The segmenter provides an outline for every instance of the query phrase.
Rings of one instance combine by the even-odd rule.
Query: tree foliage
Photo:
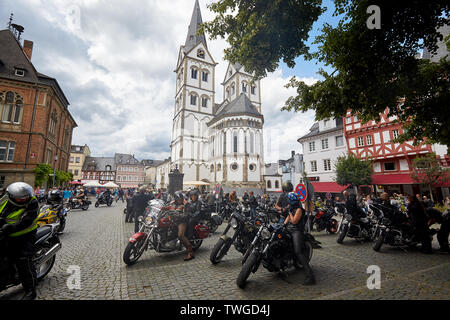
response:
[[[450,170],[441,166],[439,161],[434,153],[430,153],[423,156],[418,157],[412,160],[412,164],[413,168],[412,169],[411,178],[416,182],[428,186],[430,193],[431,198],[432,196],[432,186],[439,184],[444,183],[450,180]]]
[[[35,178],[35,186],[42,187],[46,182],[48,186],[52,186],[53,182],[53,174],[54,170],[51,165],[47,164],[39,164],[34,168]],[[65,171],[55,170],[55,186],[60,186],[73,180],[73,174]]]
[[[340,185],[344,186],[349,184],[353,186],[370,185],[372,181],[371,174],[372,176],[372,163],[368,161],[361,160],[351,153],[349,153],[348,156],[344,156],[338,157],[337,161],[335,165],[336,175],[336,182]]]
[[[220,0],[208,7],[218,14],[214,20],[205,24],[205,30],[214,38],[218,36],[225,37],[230,45],[225,52],[225,58],[233,62],[239,62],[250,72],[255,72],[255,77],[263,76],[275,70],[281,59],[291,68],[295,65],[295,56],[304,55],[305,59],[319,61],[332,69],[331,73],[321,69],[318,73],[324,78],[311,86],[293,77],[286,86],[296,88],[297,95],[289,98],[282,110],[307,112],[314,109],[317,120],[335,117],[343,117],[349,109],[364,122],[380,119],[380,115],[389,107],[389,116],[396,116],[407,131],[399,137],[398,141],[413,140],[417,144],[425,140],[450,145],[450,117],[444,116],[450,104],[450,62],[444,59],[437,63],[417,58],[417,53],[426,46],[432,54],[437,51],[437,41],[444,37],[436,29],[449,22],[450,2],[442,0],[426,1],[412,0],[408,1],[366,0],[334,0],[336,9],[333,15],[341,17],[336,28],[326,23],[315,40],[319,50],[311,52],[305,43],[312,25],[323,11],[320,0],[277,0],[273,1],[259,0]],[[366,9],[371,5],[378,5],[381,11],[381,29],[368,29],[367,22],[370,15]]]

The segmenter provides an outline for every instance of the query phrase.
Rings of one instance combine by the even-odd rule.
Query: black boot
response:
[[[31,289],[24,290],[26,291],[21,299],[22,300],[35,300],[37,296],[37,294],[35,288]]]

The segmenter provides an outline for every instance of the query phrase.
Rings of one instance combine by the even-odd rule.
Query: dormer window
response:
[[[197,57],[200,58],[204,59],[205,57],[205,51],[202,49],[198,49],[197,53]]]
[[[17,68],[15,70],[15,75],[17,76],[24,77],[25,75],[25,70]]]

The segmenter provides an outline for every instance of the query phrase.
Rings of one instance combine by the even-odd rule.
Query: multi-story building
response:
[[[367,123],[363,124],[356,116],[352,116],[350,110],[345,119],[345,136],[347,143],[349,152],[351,152],[361,159],[369,159],[373,161],[373,167],[372,184],[376,187],[374,192],[394,192],[413,195],[419,193],[427,193],[429,189],[414,182],[410,175],[413,169],[412,164],[412,160],[418,156],[433,152],[441,159],[442,166],[450,166],[450,158],[447,154],[447,147],[436,144],[429,144],[423,143],[417,146],[413,146],[413,141],[407,141],[403,143],[394,143],[393,140],[403,133],[402,124],[394,122],[397,117],[388,117],[388,109],[382,114],[379,122],[371,121]],[[440,198],[448,194],[448,187],[443,186],[442,191],[443,195],[435,194]]]
[[[157,165],[156,170],[156,188],[159,189],[166,189],[168,188],[169,180],[169,174],[172,169],[171,159],[170,157]]]
[[[157,180],[157,166],[163,162],[162,160],[142,160],[141,162],[144,166],[145,175],[144,184],[149,185],[156,186]]]
[[[292,183],[295,187],[300,181],[302,177],[303,171],[303,155],[294,153],[296,152],[292,150],[291,154],[291,158],[284,160],[279,160],[278,163],[282,176],[282,183],[288,182],[288,181]]]
[[[134,157],[134,155],[126,154],[122,154],[116,153],[114,157],[114,161],[116,169],[116,184],[120,185],[123,188],[136,188],[144,184],[145,178],[145,166]]]
[[[312,126],[309,133],[298,139],[298,142],[302,144],[303,152],[303,156],[304,170],[308,178],[312,182],[315,193],[341,193],[346,187],[338,185],[335,181],[336,176],[335,165],[338,157],[347,155],[346,141],[344,135],[344,131],[342,118],[322,120],[317,122]]]
[[[176,69],[176,88],[171,147],[171,155],[172,167],[177,166],[186,181],[202,181],[214,185],[221,184],[225,192],[236,189],[239,193],[244,190],[264,188],[263,177],[263,129],[264,119],[261,113],[261,89],[259,80],[252,82],[253,75],[245,71],[244,67],[237,63],[229,63],[223,82],[223,102],[216,105],[215,72],[216,63],[208,50],[205,34],[197,34],[202,21],[198,0],[196,0],[185,44],[180,47]]]
[[[69,102],[60,87],[56,79],[38,72],[31,61],[33,49],[33,42],[25,40],[23,44],[14,33],[15,31],[11,25],[10,29],[0,30],[0,187],[5,187],[13,182],[22,181],[34,185],[35,177],[33,170],[37,164],[44,163],[49,164],[55,169],[67,171],[73,129],[77,124],[68,110]]]
[[[279,171],[280,171],[279,164],[277,163],[268,163],[270,164],[265,164],[264,173],[263,178],[264,176],[265,188],[265,193],[277,193],[282,191],[282,176]]]
[[[83,164],[82,169],[82,178],[81,182],[83,183],[94,180],[102,184],[115,181],[115,166],[114,157],[93,157],[87,156]]]
[[[81,181],[83,178],[83,167],[86,157],[89,157],[91,154],[89,147],[87,145],[81,146],[76,145],[72,145],[70,154],[68,167],[68,171],[73,174],[73,180],[76,181]]]

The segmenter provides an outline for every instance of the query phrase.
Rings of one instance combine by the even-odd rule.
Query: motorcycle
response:
[[[249,251],[244,256],[242,268],[236,280],[238,287],[244,288],[247,280],[251,273],[255,273],[258,269],[261,263],[269,272],[283,272],[288,269],[294,267],[301,270],[302,264],[298,262],[294,252],[292,241],[292,237],[289,231],[283,226],[272,224],[266,224],[260,228],[252,243]],[[308,262],[311,260],[313,252],[312,240],[310,234],[304,233],[305,238],[303,251]]]
[[[374,204],[369,206],[374,210],[381,212],[380,217],[380,221],[377,227],[377,233],[373,250],[379,252],[383,244],[387,244],[393,247],[414,247],[419,243],[413,240],[413,230],[408,218],[405,214],[398,210],[394,210],[384,207],[381,205]],[[431,233],[429,237],[433,237]]]
[[[280,220],[280,213],[276,210],[274,206],[274,202],[270,201],[272,202],[261,202],[259,206],[259,211],[262,211],[269,219],[272,223],[278,223]]]
[[[123,255],[123,261],[128,265],[134,265],[146,250],[152,249],[159,253],[167,252],[180,251],[183,247],[178,238],[178,227],[176,221],[177,214],[171,206],[165,206],[164,200],[158,199],[149,201],[149,205],[146,209],[146,213],[145,217],[141,216],[139,218],[140,227],[138,232],[131,237]],[[198,249],[205,238],[209,237],[210,230],[199,217],[194,217],[188,224],[186,232],[186,236],[190,242],[194,250]]]
[[[92,202],[85,197],[82,198],[81,205],[78,201],[78,199],[74,198],[69,199],[68,204],[68,208],[73,209],[81,209],[84,211],[88,210],[89,206],[91,203]]]
[[[57,232],[59,234],[63,233],[66,225],[66,221],[67,211],[61,203],[56,205],[45,205],[41,207],[38,216],[38,222],[37,220],[38,228],[48,224],[53,224],[57,223],[58,227]]]
[[[312,212],[310,219],[310,230],[313,230],[314,224],[318,232],[325,230],[330,234],[335,234],[338,230],[338,221],[334,217],[336,213],[333,207],[328,207],[325,211],[317,208]]]
[[[227,226],[211,252],[210,257],[211,264],[218,264],[228,252],[232,244],[238,252],[244,254],[258,230],[259,227],[262,223],[262,216],[260,213],[253,223],[248,217],[247,217],[242,214],[240,205],[232,213]],[[232,237],[227,236],[227,234],[230,229],[234,229],[234,233]]]
[[[371,220],[367,217],[359,218],[353,217],[351,214],[345,213],[342,218],[340,229],[341,229],[336,243],[342,244],[345,237],[353,238],[359,241],[368,241],[372,240],[374,235],[375,227]]]
[[[201,207],[200,214],[200,218],[205,221],[205,225],[209,228],[211,234],[215,232],[222,223],[223,221],[222,217],[217,213],[216,212],[212,212],[210,207],[204,202],[202,202]]]
[[[57,235],[59,227],[58,223],[54,224],[47,224],[37,229],[36,233],[35,252],[32,259],[32,263],[34,264],[36,271],[36,280],[40,281],[51,271],[56,259],[56,254],[61,248],[61,244]],[[10,261],[8,257],[0,256],[0,291],[2,291],[17,285],[21,284],[16,266]],[[0,251],[3,252],[7,247],[9,239],[7,237],[0,240]]]
[[[223,220],[227,220],[228,222],[234,210],[232,205],[227,201],[220,203],[219,212],[219,214],[222,219]]]
[[[101,193],[98,198],[96,202],[95,201],[95,206],[96,208],[100,206],[99,205],[103,204],[108,206],[108,207],[112,205],[113,201],[113,199],[111,195],[109,194]]]

